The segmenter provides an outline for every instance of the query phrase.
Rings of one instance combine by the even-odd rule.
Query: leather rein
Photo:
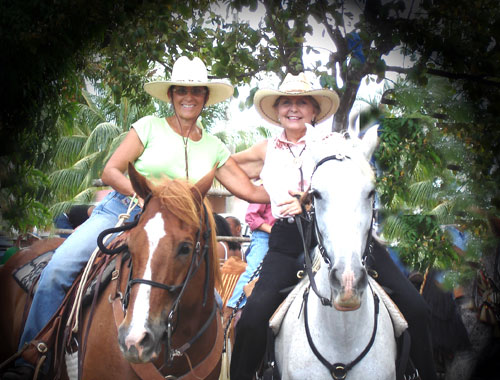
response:
[[[324,262],[328,265],[328,270],[332,269],[332,263],[326,251],[323,237],[317,223],[315,211],[314,198],[321,198],[320,194],[314,190],[310,190],[309,193],[312,197],[312,208],[307,213],[303,208],[303,214],[294,216],[303,242],[305,261],[304,266],[310,282],[309,287],[305,290],[303,295],[304,321],[305,329],[308,342],[311,349],[320,362],[328,369],[333,379],[338,380],[342,380],[346,378],[348,371],[361,361],[371,348],[374,342],[377,330],[379,309],[379,297],[372,291],[374,302],[374,326],[370,340],[365,348],[354,360],[347,364],[341,363],[331,363],[321,355],[314,343],[311,336],[308,322],[307,303],[310,288],[312,288],[320,300],[323,306],[333,307],[332,299],[322,296],[317,288],[314,277],[310,246],[312,233],[313,229],[318,243],[317,245]],[[318,167],[326,162],[334,160],[339,161],[343,161],[351,157],[341,154],[335,154],[326,157],[319,161],[315,166],[311,175],[311,180]],[[373,247],[373,243],[371,238],[373,226],[373,216],[368,234],[363,257],[365,258],[372,253]],[[304,232],[301,219],[303,218],[308,222],[307,227]]]
[[[127,309],[129,296],[132,285],[137,284],[143,284],[159,288],[165,290],[171,294],[177,295],[172,305],[167,318],[167,331],[165,340],[166,350],[165,366],[170,366],[175,358],[183,355],[203,334],[209,327],[217,315],[217,305],[215,301],[211,312],[207,320],[203,325],[191,339],[180,347],[176,349],[172,347],[172,337],[175,331],[174,318],[178,312],[178,308],[182,297],[189,282],[197,272],[203,259],[206,263],[205,268],[205,275],[203,299],[203,306],[206,305],[208,294],[210,259],[208,254],[211,229],[209,224],[208,213],[205,205],[202,203],[204,212],[205,226],[203,230],[203,220],[200,216],[200,226],[196,234],[196,243],[188,271],[182,283],[178,285],[171,285],[145,279],[141,278],[132,278],[132,271],[131,258],[129,264],[130,268],[125,295],[123,299],[122,306],[123,310]],[[112,228],[102,231],[98,238],[98,245],[101,251],[106,254],[114,254],[126,251],[129,248],[126,244],[113,249],[109,249],[103,245],[103,239],[109,234],[128,230],[137,226],[140,216],[144,212],[151,197],[151,193],[145,200],[143,208],[141,212],[132,223],[116,228]],[[217,338],[212,351],[207,359],[213,362],[214,350],[222,349],[222,340]],[[217,337],[219,337],[220,323],[217,323]],[[202,235],[204,243],[201,248],[201,235]],[[147,376],[151,376],[152,372],[146,372]],[[165,378],[172,379],[177,377],[168,376]],[[178,379],[190,377],[185,375]],[[137,366],[132,365],[137,372]]]

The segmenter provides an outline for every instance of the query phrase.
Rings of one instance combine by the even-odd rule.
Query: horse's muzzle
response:
[[[361,304],[361,299],[367,285],[367,274],[365,269],[362,267],[355,271],[351,270],[345,270],[341,273],[334,267],[330,272],[330,282],[333,293],[333,306],[340,311],[352,311],[358,309]]]
[[[158,357],[161,347],[164,328],[158,326],[152,328],[148,323],[148,327],[136,327],[132,328],[122,323],[118,330],[118,339],[120,348],[125,358],[129,361],[135,363],[146,363]]]

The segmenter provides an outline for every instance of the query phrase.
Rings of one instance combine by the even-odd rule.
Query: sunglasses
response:
[[[198,87],[200,86],[191,87],[177,86],[173,88],[173,91],[176,95],[183,96],[187,95],[189,92],[193,96],[205,96],[208,91],[209,90],[205,87]]]

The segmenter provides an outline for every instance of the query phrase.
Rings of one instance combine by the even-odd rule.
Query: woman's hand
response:
[[[302,194],[301,192],[297,192],[289,190],[289,194],[293,197],[281,203],[277,204],[280,208],[280,214],[284,216],[293,215],[297,215],[302,213],[302,206],[300,203],[300,198]]]

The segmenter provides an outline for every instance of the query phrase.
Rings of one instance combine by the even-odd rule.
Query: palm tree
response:
[[[82,96],[85,102],[78,105],[78,111],[70,127],[62,128],[72,132],[62,136],[57,144],[54,165],[55,169],[49,176],[54,202],[50,209],[54,215],[67,210],[73,203],[89,203],[93,200],[95,192],[103,186],[96,181],[99,177],[106,162],[127,133],[132,123],[141,117],[156,112],[153,101],[148,106],[137,107],[127,98],[122,98],[119,105],[113,103],[109,91],[104,88],[98,88],[98,93],[94,95],[82,89]]]

